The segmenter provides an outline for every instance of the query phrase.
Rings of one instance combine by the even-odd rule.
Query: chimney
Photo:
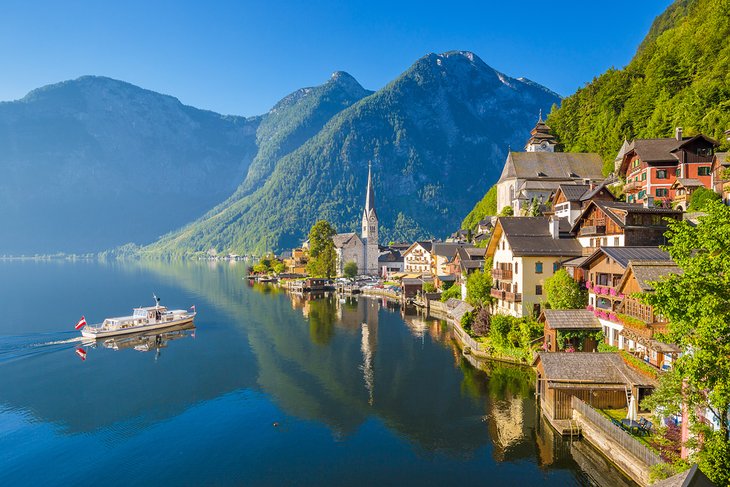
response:
[[[682,133],[683,131],[682,127],[676,127],[675,132],[675,137],[677,141],[682,141],[683,137]]]
[[[556,216],[551,216],[549,219],[549,228],[551,236],[554,239],[559,239],[559,218],[555,217]]]
[[[654,208],[654,197],[652,196],[646,196],[643,202],[644,209],[645,208]]]

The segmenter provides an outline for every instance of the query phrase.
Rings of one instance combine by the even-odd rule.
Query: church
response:
[[[378,219],[374,204],[374,194],[372,184],[371,166],[369,163],[365,205],[362,218],[361,233],[359,237],[355,232],[337,234],[333,238],[337,257],[336,270],[337,275],[344,275],[344,265],[350,262],[356,262],[358,269],[358,274],[363,274],[377,276],[379,251],[378,240]]]

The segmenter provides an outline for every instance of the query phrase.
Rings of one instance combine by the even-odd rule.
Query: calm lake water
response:
[[[226,263],[144,263],[0,262],[0,485],[485,485],[630,485],[584,442],[562,442],[540,419],[536,411],[531,371],[497,364],[480,371],[465,360],[451,340],[446,325],[376,299],[341,300],[331,297],[307,300],[242,280],[246,266]],[[83,313],[91,324],[110,316],[127,315],[133,306],[151,306],[153,291],[171,308],[197,307],[196,328],[155,336],[91,345],[81,343],[73,326]],[[87,352],[84,362],[76,352],[80,346]]]

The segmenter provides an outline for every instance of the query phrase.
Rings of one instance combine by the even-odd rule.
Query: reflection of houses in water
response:
[[[489,412],[487,419],[488,427],[494,447],[493,456],[498,461],[504,461],[508,450],[517,446],[527,439],[527,434],[524,419],[525,412],[523,406],[523,398],[514,396],[496,401],[490,401],[488,408]]]
[[[361,349],[363,356],[363,363],[361,367],[363,371],[363,375],[366,388],[368,391],[368,402],[372,407],[374,400],[374,381],[373,358],[373,351],[371,347],[370,329],[367,323],[363,322],[361,326],[362,331],[361,342]]]

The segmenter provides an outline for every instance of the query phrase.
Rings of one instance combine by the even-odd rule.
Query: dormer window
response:
[[[698,148],[697,151],[697,155],[702,157],[706,157],[711,156],[713,151],[712,148]]]
[[[538,177],[547,177],[547,176],[544,172],[540,171],[538,171],[537,174]]]

